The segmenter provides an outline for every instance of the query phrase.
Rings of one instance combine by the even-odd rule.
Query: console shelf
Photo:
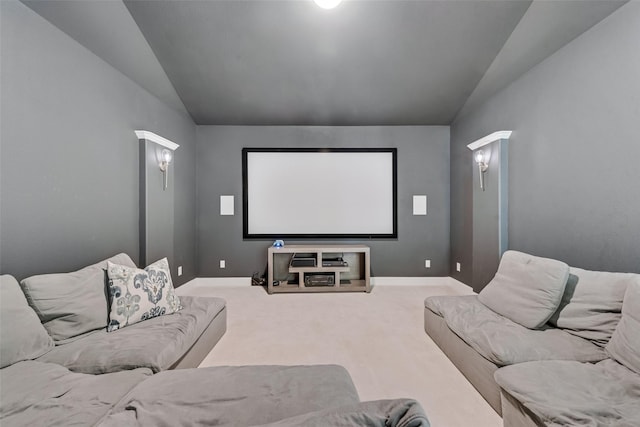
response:
[[[370,292],[370,247],[363,245],[287,245],[281,248],[269,247],[268,252],[268,266],[267,289],[269,294],[278,293],[311,292]],[[334,283],[330,285],[310,286],[305,285],[305,280],[311,275],[328,275]],[[306,258],[314,258],[316,266],[306,266],[302,267],[290,266],[290,261],[294,254],[304,254]],[[344,259],[347,265],[341,266],[322,266],[323,260],[332,259],[338,257]]]

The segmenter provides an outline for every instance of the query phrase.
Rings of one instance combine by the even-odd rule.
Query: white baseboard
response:
[[[468,286],[451,277],[445,276],[441,277],[372,277],[371,282],[372,286],[389,286],[398,285],[411,286],[424,285],[429,286],[442,285],[442,283],[466,286]],[[217,286],[251,286],[251,277],[204,277],[202,278],[196,278],[182,285],[180,288],[186,287]]]
[[[251,277],[203,277],[201,278],[196,278],[192,280],[198,286],[251,286]]]
[[[441,285],[444,283],[451,283],[449,282],[452,278],[447,276],[439,277],[371,277],[371,286],[392,286],[396,285],[411,286],[425,285],[430,286]]]
[[[228,287],[240,287],[251,286],[251,277],[207,277],[205,278],[195,278],[178,287],[176,291],[179,295],[186,295],[190,289],[205,287],[225,286]]]

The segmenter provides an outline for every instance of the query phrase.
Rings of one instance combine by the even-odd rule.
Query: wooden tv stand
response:
[[[268,266],[267,289],[269,294],[275,293],[308,292],[370,292],[370,247],[363,245],[286,245],[280,248],[272,247],[268,248]],[[333,285],[309,286],[305,285],[305,281],[316,275],[329,275],[333,281]],[[291,266],[290,262],[294,254],[303,254],[306,259],[315,259],[315,266]],[[338,257],[344,259],[347,265],[337,265],[323,266],[323,260],[327,262]]]

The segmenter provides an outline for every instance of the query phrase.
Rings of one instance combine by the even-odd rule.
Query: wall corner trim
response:
[[[508,140],[513,132],[504,130],[502,131],[498,131],[491,134],[475,141],[466,146],[472,151],[484,146],[492,143],[499,140]]]
[[[139,140],[144,140],[153,142],[165,147],[171,150],[175,151],[179,146],[179,145],[167,139],[152,132],[143,130],[135,130],[135,133]]]

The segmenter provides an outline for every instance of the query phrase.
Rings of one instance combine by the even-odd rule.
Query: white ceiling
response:
[[[625,1],[603,0],[470,0],[346,0],[331,12],[319,8],[310,0],[228,0],[208,1],[140,0],[130,1],[24,0],[25,4],[173,108],[187,111],[197,124],[290,125],[447,125],[458,115],[472,109],[621,6]]]

